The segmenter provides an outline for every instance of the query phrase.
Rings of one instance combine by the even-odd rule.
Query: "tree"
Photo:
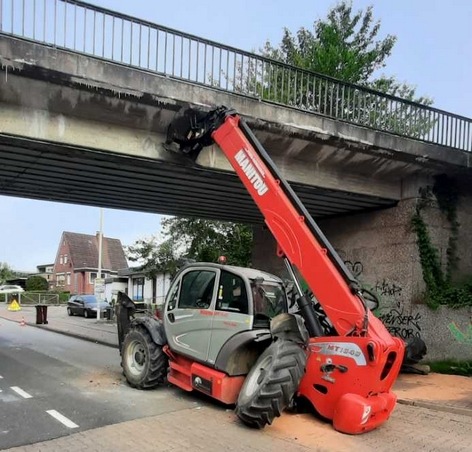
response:
[[[25,286],[27,291],[44,291],[48,290],[49,286],[48,282],[45,278],[38,275],[34,275],[27,278]]]
[[[170,274],[171,278],[176,273],[178,266],[178,259],[172,239],[168,239],[158,244],[156,238],[152,237],[151,239],[139,239],[132,245],[126,248],[128,259],[133,262],[142,262],[141,268],[146,278],[152,280],[152,293],[153,299],[156,299],[156,279],[159,274]]]
[[[181,247],[183,251],[182,255],[189,258],[199,261],[210,262],[217,262],[219,256],[225,255],[229,264],[243,266],[249,266],[251,261],[252,239],[252,228],[247,225],[212,220],[208,220],[193,218],[184,218],[174,217],[163,220],[162,224],[165,236],[169,237],[175,245]]]
[[[183,263],[189,260],[193,260],[205,262],[217,262],[219,256],[226,256],[228,264],[244,266],[249,266],[251,261],[252,239],[252,228],[246,225],[201,219],[171,217],[162,221],[163,230],[161,243],[154,237],[147,239],[140,239],[126,249],[128,259],[133,262],[139,262],[146,278],[152,281],[153,298],[156,299],[156,277],[160,274],[174,276]]]
[[[12,277],[14,273],[10,267],[6,262],[0,262],[0,285],[5,283],[8,279]]]
[[[391,53],[396,40],[396,36],[388,35],[382,40],[375,40],[380,30],[380,21],[373,22],[373,7],[369,6],[365,12],[361,10],[354,14],[350,2],[343,1],[329,11],[325,20],[319,19],[314,24],[314,33],[302,27],[298,31],[295,38],[288,29],[284,29],[284,33],[280,47],[274,48],[268,41],[263,51],[264,55],[291,65],[303,68],[330,76],[351,83],[368,85],[371,77],[375,71],[385,66],[385,60]]]
[[[267,100],[288,105],[292,105],[311,111],[383,130],[419,138],[428,134],[436,122],[423,108],[378,95],[377,91],[424,105],[432,105],[431,98],[416,95],[416,88],[383,75],[376,77],[377,72],[386,65],[386,60],[391,54],[397,37],[389,35],[382,39],[378,39],[381,23],[374,20],[372,5],[365,10],[353,11],[351,2],[343,1],[330,9],[325,19],[314,21],[313,31],[301,27],[295,35],[285,28],[281,42],[277,47],[267,42],[261,51],[262,55],[281,64],[248,58],[239,64],[234,82],[235,90]],[[346,82],[342,83],[318,76],[312,72]],[[296,71],[293,66],[304,70]]]

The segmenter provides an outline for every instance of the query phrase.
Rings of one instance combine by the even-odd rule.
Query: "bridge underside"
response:
[[[251,223],[258,223],[263,221],[259,211],[235,174],[227,171],[197,167],[190,161],[183,165],[155,159],[123,155],[43,141],[33,140],[0,133],[0,193],[4,195],[36,199],[172,215],[187,216]],[[394,206],[395,200],[311,187],[296,183],[291,185],[312,215],[318,218],[340,215]]]

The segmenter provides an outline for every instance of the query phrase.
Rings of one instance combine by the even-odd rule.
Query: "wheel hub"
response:
[[[128,348],[125,357],[127,364],[128,371],[137,376],[141,375],[145,368],[147,357],[146,351],[142,343],[136,340],[131,343]]]
[[[145,355],[142,350],[137,350],[135,354],[134,359],[139,365],[143,365],[145,361]]]
[[[257,371],[253,373],[249,376],[249,380],[245,383],[245,392],[248,397],[255,393],[258,388],[264,381],[268,370],[272,362],[272,356],[268,356],[262,360],[257,367]]]

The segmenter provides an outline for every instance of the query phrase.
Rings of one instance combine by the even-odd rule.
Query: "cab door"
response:
[[[215,269],[203,267],[199,268],[191,268],[186,271],[175,281],[170,289],[166,303],[164,318],[165,328],[168,344],[171,350],[204,363],[207,361],[211,336],[211,328],[214,311],[212,309],[216,296],[215,291],[218,271]]]
[[[239,333],[252,329],[252,317],[250,314],[250,304],[248,294],[248,288],[245,281],[241,276],[225,270],[221,270],[216,295],[215,306],[211,328],[211,338],[208,359],[209,364],[215,364],[218,355],[225,343],[231,338]]]

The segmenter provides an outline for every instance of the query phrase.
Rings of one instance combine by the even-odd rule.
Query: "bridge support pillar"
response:
[[[469,334],[472,329],[472,307],[457,309],[442,307],[435,311],[424,304],[422,296],[426,288],[417,243],[417,236],[412,227],[412,218],[415,213],[419,197],[401,200],[395,208],[317,221],[321,228],[348,267],[363,285],[376,291],[380,298],[380,307],[375,313],[383,322],[392,334],[406,340],[417,335],[425,339],[428,349],[427,360],[453,359],[472,360],[472,341]],[[472,204],[472,195],[462,195],[458,206],[459,232],[458,249],[459,265],[455,274],[457,279],[472,274],[472,259],[469,245],[472,241]],[[253,266],[285,277],[283,262],[276,255],[276,244],[268,230],[257,227],[254,231],[255,244],[253,255]],[[444,215],[435,204],[422,210],[422,216],[427,226],[428,233],[445,269],[451,227]]]

